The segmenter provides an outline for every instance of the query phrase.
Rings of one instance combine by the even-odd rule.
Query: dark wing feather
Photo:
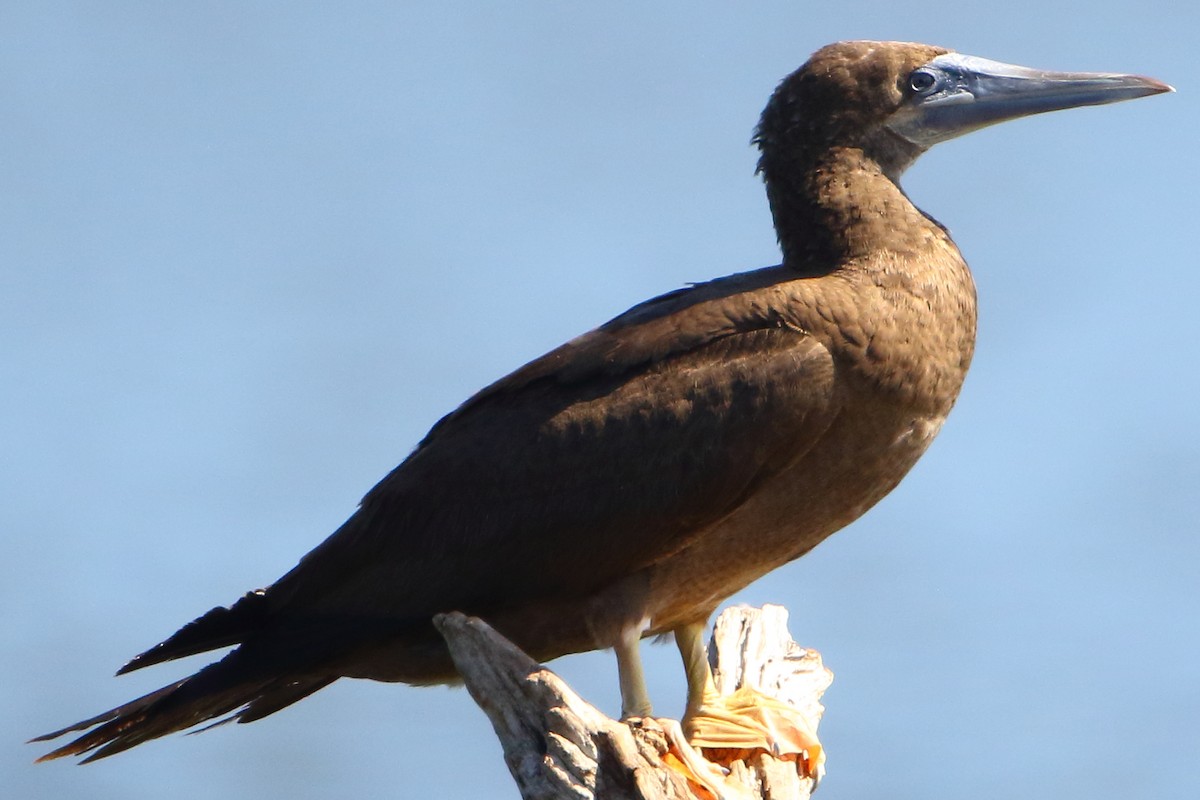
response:
[[[675,553],[706,525],[735,509],[762,479],[798,457],[819,438],[835,411],[834,364],[828,350],[787,318],[787,295],[797,277],[779,267],[705,284],[644,305],[538,359],[476,395],[434,427],[414,453],[366,496],[358,513],[267,592],[282,616],[427,621],[434,612],[455,609],[486,615],[487,609],[532,600],[579,596]]]
[[[489,609],[586,593],[670,556],[706,526],[737,507],[763,480],[796,459],[818,440],[837,410],[833,361],[828,351],[786,315],[788,291],[797,290],[796,277],[779,268],[723,279],[651,301],[546,355],[482,391],[436,425],[414,453],[367,495],[356,515],[265,593],[250,593],[229,609],[214,609],[129,664],[123,671],[241,641],[243,646],[189,678],[41,739],[95,727],[44,758],[91,753],[89,760],[117,753],[144,741],[230,714],[242,722],[261,718],[318,690],[343,674],[355,674],[357,657],[369,659],[382,623],[390,635],[403,634],[405,621],[426,628],[437,611],[458,609],[486,615]]]

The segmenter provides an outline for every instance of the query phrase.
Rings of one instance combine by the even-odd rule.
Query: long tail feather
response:
[[[117,674],[121,675],[151,665],[224,647],[245,641],[248,635],[259,629],[267,615],[268,605],[264,591],[258,590],[246,594],[230,607],[216,607],[183,627],[163,642],[136,656],[118,670]]]
[[[93,729],[38,759],[44,761],[70,756],[89,754],[81,763],[86,763],[121,752],[151,739],[188,728],[230,713],[241,721],[251,721],[275,712],[331,683],[336,677],[282,677],[268,670],[256,669],[238,650],[222,660],[206,667],[192,676],[86,720],[31,741],[46,741],[70,732]]]
[[[183,679],[122,705],[98,715],[53,732],[41,735],[29,740],[29,743],[33,743],[52,740],[69,733],[87,729],[124,715],[128,716],[151,704],[182,685],[187,679]],[[57,756],[47,755],[38,759],[39,763]]]

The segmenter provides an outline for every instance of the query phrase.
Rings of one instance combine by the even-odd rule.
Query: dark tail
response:
[[[152,739],[227,715],[243,723],[259,719],[300,700],[336,680],[336,676],[313,675],[311,671],[301,671],[295,651],[282,658],[278,649],[275,657],[253,639],[262,631],[267,612],[265,596],[260,592],[250,592],[229,608],[218,607],[185,626],[165,641],[131,660],[117,674],[165,661],[243,642],[243,646],[197,673],[109,711],[30,741],[47,741],[75,731],[92,730],[37,760],[41,761],[89,753],[84,763],[120,752]]]
[[[216,607],[185,626],[167,639],[135,657],[118,670],[119,675],[162,662],[213,650],[246,641],[247,637],[261,629],[267,616],[269,605],[264,590],[250,591],[230,607]]]
[[[154,738],[185,729],[225,715],[232,715],[226,721],[249,722],[271,714],[317,691],[335,680],[335,676],[305,677],[261,677],[262,670],[247,670],[240,652],[235,651],[222,660],[208,666],[191,676],[111,710],[63,729],[35,738],[34,742],[51,740],[65,734],[92,728],[89,732],[39,758],[38,762],[90,753],[83,764],[121,752]]]

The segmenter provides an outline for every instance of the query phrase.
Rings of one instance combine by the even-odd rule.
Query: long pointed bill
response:
[[[893,116],[887,124],[895,133],[924,148],[995,123],[1024,116],[1081,106],[1104,104],[1173,91],[1172,87],[1151,78],[1124,74],[1056,72],[1037,70],[950,52],[934,59],[912,73],[909,79],[913,100]]]

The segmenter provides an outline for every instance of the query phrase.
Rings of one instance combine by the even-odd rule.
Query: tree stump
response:
[[[434,618],[471,696],[488,716],[503,747],[507,763],[524,800],[712,800],[714,793],[678,769],[680,745],[686,747],[677,721],[650,719],[621,722],[607,717],[578,696],[563,680],[506,640],[484,622],[455,612]],[[739,605],[719,615],[708,650],[718,691],[727,696],[745,685],[795,707],[815,731],[824,709],[818,701],[833,679],[817,652],[800,647],[787,634],[787,609],[769,604],[760,609]],[[795,759],[780,759],[759,751],[733,763],[718,794],[727,800],[808,800],[816,782],[802,775]]]

